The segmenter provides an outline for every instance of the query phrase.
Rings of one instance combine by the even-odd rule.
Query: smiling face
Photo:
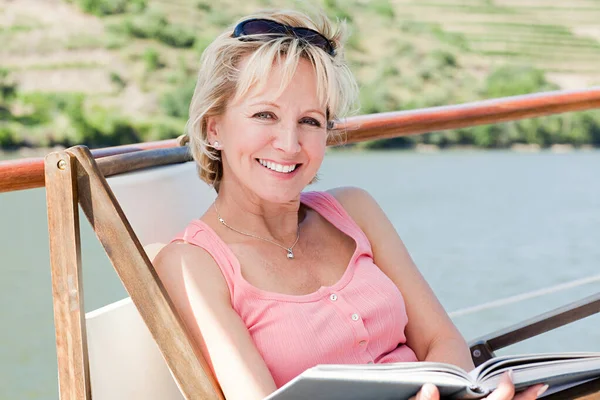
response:
[[[307,59],[301,59],[293,77],[287,87],[281,90],[282,68],[274,64],[268,79],[263,86],[254,87],[244,96],[233,103],[227,105],[225,112],[219,116],[210,118],[207,125],[209,142],[220,142],[223,168],[223,177],[221,183],[221,190],[239,190],[263,200],[276,203],[282,203],[297,199],[300,193],[314,178],[322,162],[325,152],[327,136],[326,106],[319,101],[317,93],[317,78],[312,64]],[[245,59],[240,62],[240,68],[244,67]]]

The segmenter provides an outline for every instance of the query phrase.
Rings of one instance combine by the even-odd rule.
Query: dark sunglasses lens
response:
[[[242,34],[247,35],[273,34],[285,34],[286,30],[284,26],[277,23],[273,21],[259,20],[255,20],[246,22],[242,27]]]
[[[294,28],[294,33],[295,31],[296,36],[305,40],[311,44],[320,48],[333,55],[333,48],[330,42],[324,36],[317,32],[313,30],[306,28]]]

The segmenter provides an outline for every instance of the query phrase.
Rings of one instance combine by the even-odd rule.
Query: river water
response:
[[[377,199],[392,221],[422,272],[447,310],[451,312],[497,300],[600,275],[600,151],[592,151],[557,154],[550,153],[478,152],[474,151],[425,154],[409,152],[370,153],[335,152],[327,156],[315,190],[350,184],[366,189]],[[45,202],[43,188],[24,192],[0,194],[0,382],[0,399],[58,399]],[[600,279],[590,279],[591,283],[487,310],[454,317],[454,321],[468,340],[600,291]],[[87,222],[82,218],[82,239],[86,312],[127,296]],[[600,351],[600,316],[596,315],[552,332],[508,348],[502,352]]]

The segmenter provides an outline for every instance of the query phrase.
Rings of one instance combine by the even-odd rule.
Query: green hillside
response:
[[[275,0],[223,1],[195,0],[0,0],[0,147],[70,145],[82,142],[94,147],[174,137],[182,134],[200,55],[212,38],[242,15],[267,7],[311,9],[321,8],[331,17],[346,20],[352,32],[347,51],[348,59],[361,85],[360,114],[458,103],[486,98],[563,88],[581,88],[600,83],[600,0],[573,0],[567,4],[537,0],[372,0],[279,1]],[[544,147],[557,143],[600,146],[600,115],[597,111],[516,123],[491,126],[364,144],[366,148],[412,146],[419,142],[440,145],[473,145],[481,147],[508,147],[515,144],[528,143]]]

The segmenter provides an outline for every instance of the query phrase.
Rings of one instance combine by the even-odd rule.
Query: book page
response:
[[[279,389],[265,400],[295,400],[299,399],[324,400],[370,400],[375,399],[408,398],[416,394],[425,383],[431,382],[437,385],[443,398],[452,398],[475,399],[483,397],[484,393],[478,388],[471,389],[472,383],[465,378],[466,372],[437,365],[433,370],[421,363],[414,363],[410,366],[404,365],[410,363],[402,363],[395,366],[390,364],[368,365],[322,365],[309,369],[293,380]]]
[[[600,353],[589,353],[575,352],[573,353],[546,353],[536,354],[514,355],[496,357],[484,363],[470,372],[469,374],[475,382],[481,381],[492,374],[497,375],[496,372],[500,370],[500,374],[516,366],[524,366],[530,364],[538,364],[550,362],[551,363],[572,360],[576,360],[592,358],[600,358]]]
[[[400,374],[404,372],[434,372],[450,374],[461,378],[465,381],[474,383],[476,380],[472,378],[466,371],[459,367],[451,364],[432,362],[401,362],[399,363],[373,364],[363,365],[350,364],[346,365],[342,364],[330,364],[320,365],[310,369],[325,372],[341,372],[350,376],[354,374],[368,374],[391,373],[396,373]]]
[[[501,375],[510,369],[513,371],[513,381],[517,390],[540,383],[549,384],[551,388],[558,385],[566,385],[572,383],[576,383],[596,377],[600,377],[600,356],[598,357],[586,357],[578,359],[563,359],[539,362],[535,363],[529,362],[522,365],[511,363],[505,364],[505,368],[496,368],[486,373],[479,381],[479,385],[489,390],[495,388],[501,379]]]

